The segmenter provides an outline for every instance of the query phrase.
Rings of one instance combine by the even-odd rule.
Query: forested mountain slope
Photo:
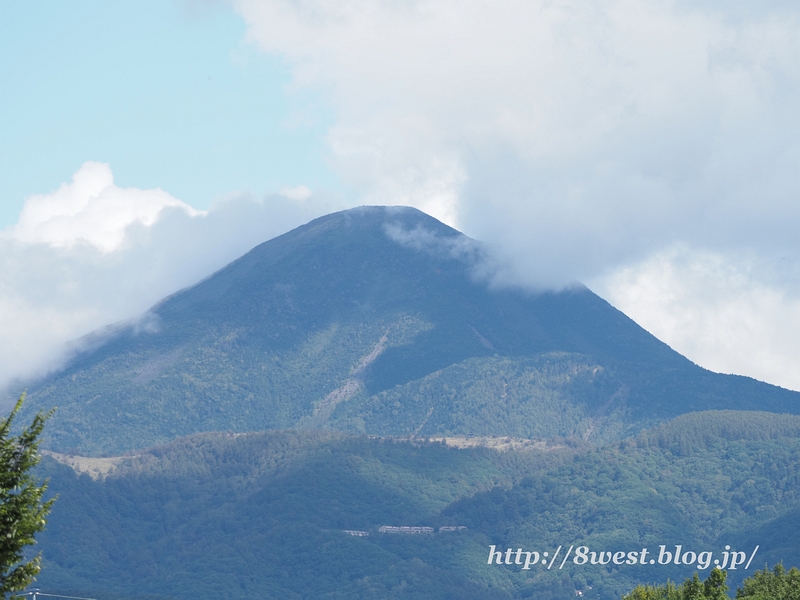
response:
[[[203,431],[245,431],[297,427],[317,428],[386,435],[426,435],[459,434],[577,437],[598,442],[616,439],[685,412],[726,408],[800,413],[800,394],[741,377],[713,374],[686,360],[580,284],[565,291],[537,293],[491,287],[479,274],[488,268],[480,245],[423,213],[411,208],[363,207],[326,216],[261,245],[207,279],[162,301],[136,324],[121,326],[90,336],[87,349],[58,374],[30,386],[28,411],[59,406],[47,430],[46,447],[87,454],[120,453]]]
[[[50,492],[60,494],[39,546],[46,560],[38,585],[48,591],[100,598],[145,596],[199,600],[218,598],[419,598],[547,598],[554,600],[574,598],[577,589],[587,598],[616,599],[639,583],[685,579],[698,565],[600,565],[567,563],[563,569],[536,566],[526,571],[519,565],[486,565],[490,546],[542,552],[583,545],[594,551],[640,551],[644,546],[657,558],[660,545],[722,556],[726,544],[738,552],[761,547],[749,571],[729,571],[733,585],[768,561],[796,565],[800,502],[800,417],[728,411],[687,414],[638,436],[598,448],[547,445],[524,450],[454,449],[438,443],[397,441],[310,431],[195,435],[124,459],[105,479],[93,480],[47,458],[39,473],[50,477]],[[431,527],[434,532],[417,534],[380,533],[383,525]],[[359,538],[342,530],[357,530],[370,534]],[[439,531],[441,526],[461,526],[467,529]]]

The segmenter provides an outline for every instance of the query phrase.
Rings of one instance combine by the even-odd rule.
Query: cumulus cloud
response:
[[[258,244],[335,207],[318,198],[293,199],[277,195],[258,200],[243,194],[220,199],[207,211],[197,211],[161,190],[122,189],[114,185],[109,165],[87,162],[76,172],[73,181],[50,193],[28,197],[18,223],[0,233],[0,388],[58,367],[70,350],[68,343],[94,330],[119,321],[139,317],[162,298],[205,277]],[[146,320],[141,323],[143,332],[154,324]]]
[[[178,208],[191,217],[203,214],[159,189],[151,190],[125,189],[115,186],[109,165],[96,162],[86,162],[74,175],[71,183],[65,183],[54,193],[29,196],[26,201],[17,224],[1,234],[0,237],[27,243],[43,243],[56,248],[68,248],[81,243],[88,244],[106,253],[116,250],[124,240],[126,228],[135,224],[149,226],[154,224],[165,208]]]

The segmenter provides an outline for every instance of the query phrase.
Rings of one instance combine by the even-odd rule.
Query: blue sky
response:
[[[83,0],[72,2],[45,0],[41,2],[5,2],[0,5],[0,133],[0,229],[15,223],[27,195],[55,190],[87,160],[110,163],[120,187],[161,188],[197,208],[207,208],[215,196],[245,189],[261,194],[297,185],[340,190],[339,179],[326,162],[325,136],[332,117],[323,100],[306,90],[286,91],[292,75],[279,56],[269,56],[244,41],[245,23],[225,5],[191,5],[161,0],[143,0],[132,3]]]
[[[361,204],[413,205],[487,243],[495,261],[494,283],[542,290],[581,281],[687,357],[713,370],[744,374],[800,390],[800,38],[800,4],[784,0],[754,3],[717,0],[355,0],[144,0],[134,3],[82,0],[0,3],[0,385],[58,367],[66,343],[110,322],[135,318],[163,297],[206,276],[255,245],[321,214]]]

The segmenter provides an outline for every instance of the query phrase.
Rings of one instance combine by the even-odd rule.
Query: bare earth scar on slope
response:
[[[63,454],[46,450],[41,450],[41,454],[52,458],[58,462],[68,466],[74,470],[77,474],[88,474],[92,479],[97,480],[104,479],[113,472],[120,463],[124,460],[132,458],[131,456],[122,456],[98,458]]]

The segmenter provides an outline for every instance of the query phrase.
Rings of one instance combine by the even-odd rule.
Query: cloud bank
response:
[[[785,2],[768,2],[755,9],[746,3],[615,0],[357,0],[335,3],[324,0],[236,0],[235,5],[248,24],[248,36],[266,51],[287,58],[294,67],[294,85],[318,88],[335,108],[337,120],[328,137],[339,171],[371,202],[415,205],[483,240],[502,240],[502,249],[514,256],[524,255],[519,276],[556,285],[593,276],[604,268],[654,252],[676,241],[717,249],[742,246],[795,251],[800,187],[800,60],[800,8]]]
[[[766,281],[750,264],[778,274],[783,263],[800,263],[800,222],[800,5],[780,0],[761,2],[702,0],[356,0],[232,0],[246,22],[248,40],[293,66],[293,86],[315,90],[330,103],[337,120],[327,135],[333,161],[340,173],[369,203],[413,205],[490,244],[507,283],[559,287],[576,280],[587,282],[654,332],[701,364],[725,371],[739,371],[800,390],[800,376],[790,365],[800,362],[798,300],[794,271]]]
[[[18,223],[0,233],[0,389],[59,366],[70,349],[64,345],[94,330],[116,322],[139,317],[164,296],[197,282],[258,244],[335,207],[308,197],[304,191],[290,190],[289,196],[275,195],[259,201],[243,194],[221,199],[207,211],[197,211],[163,191],[116,187],[109,165],[89,162],[78,170],[71,181],[52,193],[31,196],[26,201]],[[12,389],[8,393],[17,394],[22,390]]]

